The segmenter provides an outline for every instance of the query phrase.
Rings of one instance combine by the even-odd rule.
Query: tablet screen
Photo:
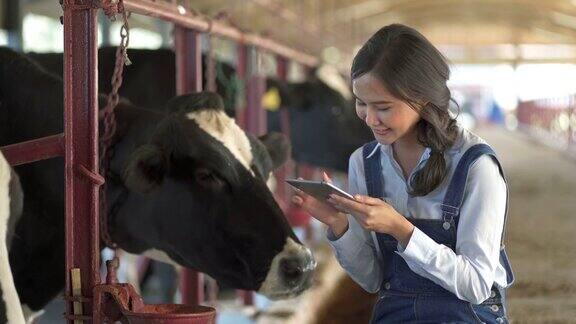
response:
[[[322,181],[299,180],[297,179],[288,179],[287,182],[294,187],[299,189],[312,196],[320,200],[324,200],[328,199],[330,194],[335,194],[354,200],[353,196],[341,189],[337,187],[332,184]]]

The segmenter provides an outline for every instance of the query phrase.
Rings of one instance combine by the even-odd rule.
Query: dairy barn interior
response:
[[[339,188],[348,189],[348,159],[353,152],[375,136],[356,115],[350,70],[353,58],[370,36],[382,27],[398,23],[417,29],[442,53],[450,67],[451,112],[460,127],[484,138],[497,154],[507,178],[509,204],[504,242],[516,281],[506,291],[506,318],[512,323],[576,323],[576,80],[576,1],[551,0],[69,0],[0,0],[0,45],[8,55],[1,54],[0,110],[9,108],[14,92],[22,93],[22,102],[44,107],[37,113],[20,111],[16,116],[0,112],[0,147],[10,174],[20,177],[23,214],[20,222],[2,218],[4,249],[0,259],[34,267],[42,275],[23,278],[14,268],[1,271],[5,319],[20,318],[9,300],[5,280],[16,283],[24,319],[35,324],[120,321],[124,323],[313,324],[369,323],[379,294],[365,291],[340,267],[327,238],[327,227],[291,201],[295,191],[284,180],[297,177],[321,181],[325,171]],[[172,178],[193,177],[206,187],[232,186],[215,179],[225,173],[251,184],[222,202],[195,191],[198,204],[175,192],[151,204],[154,186],[165,186],[171,181],[149,184],[144,194],[122,196],[125,187],[145,185],[139,182],[117,185],[128,173],[113,174],[116,159],[127,153],[117,147],[118,135],[127,137],[126,151],[149,137],[154,144],[156,121],[133,134],[129,109],[146,109],[152,116],[183,113],[181,105],[220,104],[217,116],[221,138],[200,120],[202,112],[186,111],[186,116],[198,123],[190,146],[206,148],[196,160],[182,162],[194,166],[194,175],[186,175],[186,165],[165,166]],[[207,216],[244,218],[225,233],[184,235],[177,227],[194,227],[198,233],[207,232]],[[106,213],[124,217],[121,204],[132,203],[133,217],[157,213],[117,229]],[[55,245],[39,255],[18,256],[11,247],[35,245],[35,239]],[[33,208],[45,221],[25,237],[17,234]],[[182,103],[171,98],[201,91],[217,92],[221,98]],[[243,265],[248,273],[234,273],[241,265],[228,263],[227,252],[249,257],[256,263]],[[272,283],[274,274],[298,282],[282,291]],[[180,255],[160,247],[179,244],[192,246]],[[13,57],[36,63],[13,69]],[[36,289],[24,293],[18,285],[35,281]],[[266,276],[266,286],[251,282],[256,273]],[[29,68],[43,76],[24,81]],[[38,306],[49,294],[47,286],[55,292],[47,305]],[[16,200],[11,188],[9,197],[2,210]],[[57,223],[61,232],[53,233],[49,223]],[[128,242],[134,235],[147,244]],[[153,163],[149,156],[135,164]],[[208,216],[213,207],[223,214]],[[151,166],[146,172],[155,174],[159,169]],[[253,216],[265,213],[275,215],[266,218]],[[190,208],[188,218],[178,217]],[[20,122],[31,130],[20,130]]]

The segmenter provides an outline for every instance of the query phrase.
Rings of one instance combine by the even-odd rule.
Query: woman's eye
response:
[[[357,100],[356,103],[356,105],[361,106],[365,106],[366,104],[362,102]]]
[[[389,107],[377,107],[377,110],[380,111],[386,111],[390,109]]]

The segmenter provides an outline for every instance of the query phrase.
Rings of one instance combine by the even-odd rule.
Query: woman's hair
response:
[[[449,106],[451,99],[451,93],[446,84],[450,73],[448,65],[442,54],[419,32],[409,27],[399,24],[393,24],[384,27],[377,31],[361,48],[354,58],[351,70],[351,76],[352,80],[368,73],[372,73],[394,97],[405,102],[422,116],[416,126],[418,142],[431,149],[431,155],[424,168],[416,173],[411,184],[412,188],[411,195],[416,196],[425,196],[441,184],[447,172],[446,162],[443,153],[454,144],[458,134],[458,129],[455,118],[449,114]]]

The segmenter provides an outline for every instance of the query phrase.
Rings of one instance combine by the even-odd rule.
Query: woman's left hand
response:
[[[405,248],[411,236],[415,226],[399,213],[390,205],[380,199],[362,195],[354,195],[355,200],[348,199],[337,195],[332,194],[328,200],[335,208],[343,212],[353,215],[361,226],[365,229],[381,233],[386,233],[394,236]]]

